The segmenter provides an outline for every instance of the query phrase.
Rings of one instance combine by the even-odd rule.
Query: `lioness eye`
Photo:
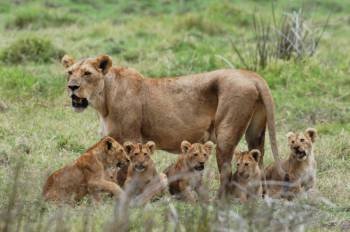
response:
[[[291,142],[293,145],[295,141],[293,140]]]
[[[302,138],[301,137],[300,141],[303,142],[306,140]]]
[[[205,158],[207,155],[205,152],[204,154]]]
[[[140,154],[138,153],[133,154],[136,156]]]
[[[72,71],[68,71],[68,75],[72,75],[73,72]]]
[[[195,157],[199,155],[197,154],[196,152],[194,155]]]
[[[248,166],[248,163],[245,163],[245,166]]]
[[[237,163],[237,167],[238,166],[241,164]]]
[[[86,72],[85,70],[84,75],[87,76],[91,75],[91,72],[87,71]]]

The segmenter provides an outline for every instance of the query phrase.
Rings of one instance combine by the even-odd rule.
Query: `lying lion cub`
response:
[[[172,165],[165,169],[164,173],[167,175],[169,184],[169,190],[170,194],[175,195],[177,198],[185,200],[190,202],[194,202],[198,200],[198,196],[203,193],[202,185],[202,181],[203,171],[210,155],[213,149],[213,143],[209,141],[204,144],[196,143],[192,144],[187,141],[183,141],[181,144],[182,153],[179,157],[176,163]]]
[[[162,173],[158,174],[156,169],[155,164],[151,157],[154,152],[156,148],[154,141],[150,141],[145,144],[138,143],[134,144],[130,142],[125,142],[124,147],[128,154],[131,160],[131,164],[130,164],[128,169],[127,178],[125,182],[125,190],[128,196],[133,199],[133,203],[137,205],[141,205],[146,203],[154,198],[158,194],[159,194],[164,190],[167,183],[167,177]]]
[[[287,134],[289,149],[290,147],[291,152],[288,158],[282,162],[282,167],[286,174],[285,176],[280,176],[277,172],[275,163],[266,168],[267,191],[268,195],[275,198],[280,197],[291,199],[303,190],[307,191],[314,187],[316,179],[316,163],[313,152],[313,144],[317,136],[317,131],[313,128],[309,128],[303,133],[298,133],[290,132]],[[281,182],[287,182],[282,184]]]
[[[260,197],[262,196],[262,182],[261,184],[262,176],[262,172],[259,166],[259,161],[261,157],[260,151],[256,149],[255,150],[240,152],[236,151],[234,154],[237,166],[237,170],[233,175],[228,184],[228,193],[235,197],[235,198],[239,198],[242,203],[250,199]]]
[[[92,195],[94,200],[100,201],[99,192],[103,191],[110,193],[117,197],[122,193],[122,189],[115,183],[109,180],[107,176],[105,176],[107,169],[117,166],[121,167],[129,163],[129,159],[122,146],[111,137],[106,137],[90,148],[73,163],[58,170],[48,177],[43,190],[43,195],[45,200],[59,203],[63,202],[70,203],[74,203],[80,200],[88,194]]]

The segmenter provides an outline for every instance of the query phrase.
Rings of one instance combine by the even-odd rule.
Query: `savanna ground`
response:
[[[317,194],[313,198],[305,196],[291,203],[281,201],[265,202],[243,205],[233,202],[227,204],[193,205],[174,201],[167,197],[141,208],[133,208],[118,214],[113,200],[108,199],[101,206],[95,206],[87,201],[74,208],[67,207],[57,208],[42,202],[40,194],[46,177],[52,171],[73,160],[83,151],[98,140],[98,119],[94,109],[89,109],[80,115],[72,111],[65,89],[65,77],[63,69],[59,63],[59,57],[66,53],[78,58],[106,53],[112,56],[115,65],[127,66],[137,69],[146,76],[157,78],[208,71],[221,68],[244,67],[233,47],[238,47],[243,55],[250,56],[242,48],[254,51],[253,14],[259,19],[272,20],[272,1],[211,1],[207,0],[179,1],[161,1],[23,0],[1,0],[0,5],[0,197],[0,229],[4,231],[95,231],[99,230],[116,231],[126,230],[137,231],[173,231],[286,230],[337,231],[350,227],[350,67],[350,2],[341,0],[293,1],[278,1],[273,3],[276,20],[285,12],[303,10],[307,25],[312,28],[322,28],[329,16],[328,24],[314,55],[310,57],[283,59],[270,59],[266,66],[257,68],[259,73],[269,82],[276,104],[278,142],[281,154],[285,157],[288,153],[285,134],[291,130],[303,130],[309,127],[316,127],[319,133],[315,149],[318,166]],[[205,182],[213,199],[219,183],[215,156],[211,156]],[[176,156],[158,150],[154,157],[160,171],[177,158]],[[268,140],[266,146],[265,163],[270,163],[272,156]],[[239,148],[246,149],[243,141]]]

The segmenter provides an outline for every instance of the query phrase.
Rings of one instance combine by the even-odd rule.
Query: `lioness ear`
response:
[[[191,146],[191,143],[187,142],[189,141],[184,140],[183,142],[182,140],[181,146],[181,150],[183,154],[187,153],[189,150]]]
[[[112,61],[111,57],[110,57],[107,55],[101,55],[96,58],[96,67],[99,69],[101,69],[102,73],[105,74],[108,72],[112,65]]]
[[[214,146],[213,142],[209,141],[204,144],[204,148],[208,151],[209,154],[211,154]]]
[[[152,141],[148,141],[146,144],[146,146],[150,149],[151,153],[155,153],[154,152],[156,148],[156,144]]]
[[[61,61],[62,64],[66,69],[73,65],[75,62],[75,60],[73,58],[66,54],[67,55],[64,55]]]
[[[261,152],[259,150],[255,149],[254,149],[250,151],[250,153],[256,162],[259,162],[261,156]]]
[[[134,147],[133,143],[130,141],[128,141],[124,143],[123,146],[127,154],[129,154],[132,150]]]
[[[308,128],[307,130],[306,128],[305,134],[311,139],[312,143],[314,143],[317,136],[317,130],[314,128]]]

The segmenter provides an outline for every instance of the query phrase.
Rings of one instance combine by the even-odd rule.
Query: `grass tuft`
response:
[[[0,55],[0,60],[6,63],[13,63],[18,64],[28,62],[32,62],[47,63],[61,58],[65,53],[63,50],[56,47],[52,44],[51,40],[43,38],[37,37],[25,37],[19,39],[15,41],[2,51]]]

